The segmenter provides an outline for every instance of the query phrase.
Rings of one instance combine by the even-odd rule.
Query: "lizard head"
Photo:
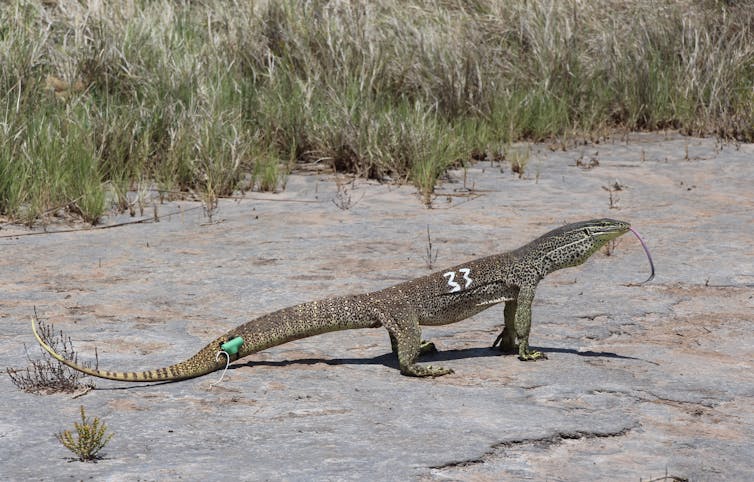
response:
[[[546,265],[543,270],[548,273],[556,270],[581,264],[587,260],[590,256],[609,241],[622,235],[630,230],[630,224],[626,222],[605,218],[568,224],[550,232],[539,238],[538,243],[543,251],[542,258]]]

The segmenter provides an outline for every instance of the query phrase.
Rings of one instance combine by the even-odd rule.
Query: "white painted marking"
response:
[[[455,272],[450,271],[452,272],[448,272],[443,275],[444,277],[448,278],[448,285],[452,288],[449,292],[456,292],[461,290],[461,285],[454,281],[455,277]]]
[[[464,288],[468,288],[472,283],[472,280],[469,276],[471,270],[468,268],[462,268],[458,270],[460,271],[459,272],[463,273],[463,277],[466,282]]]
[[[456,272],[451,271],[443,274],[444,277],[448,278],[448,284],[451,288],[450,293],[461,291],[461,287],[459,283],[455,281],[456,276]],[[468,288],[472,284],[473,280],[469,277],[471,270],[468,268],[462,268],[458,271],[463,274],[463,279],[465,282],[464,288]]]

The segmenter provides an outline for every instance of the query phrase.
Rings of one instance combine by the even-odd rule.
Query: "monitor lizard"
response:
[[[517,352],[520,360],[528,361],[547,358],[543,352],[530,350],[531,305],[538,283],[548,274],[560,269],[581,264],[607,242],[631,230],[637,235],[627,222],[609,219],[598,219],[569,224],[550,231],[516,250],[480,258],[374,292],[328,298],[281,309],[244,323],[212,341],[189,359],[164,368],[135,372],[114,372],[86,366],[59,354],[40,336],[32,318],[32,329],[40,345],[61,363],[92,376],[121,381],[175,381],[198,377],[223,368],[229,363],[257,352],[298,339],[339,330],[382,327],[386,328],[402,374],[419,377],[435,377],[451,373],[451,369],[416,363],[420,353],[433,350],[435,345],[421,341],[421,325],[443,325],[458,322],[504,301],[504,328],[492,345],[507,353]],[[226,353],[227,363],[217,358],[220,353]],[[639,236],[648,257],[649,252]]]

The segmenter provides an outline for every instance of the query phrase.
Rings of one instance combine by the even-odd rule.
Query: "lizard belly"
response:
[[[470,317],[497,304],[514,299],[514,294],[511,290],[504,287],[487,286],[477,290],[470,290],[456,294],[435,296],[430,304],[423,306],[424,316],[420,316],[420,325],[442,325],[457,322]]]
[[[502,302],[511,301],[515,299],[514,297],[510,296],[502,296],[497,298],[489,300],[482,301],[477,304],[477,306],[481,306],[494,305]]]
[[[466,304],[462,305],[450,306],[440,312],[435,313],[430,316],[420,318],[420,325],[443,325],[457,322],[463,320],[472,316],[495,305],[493,304],[486,304],[482,305],[478,304]]]

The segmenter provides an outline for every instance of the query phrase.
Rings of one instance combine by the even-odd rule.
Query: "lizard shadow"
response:
[[[369,358],[307,358],[280,360],[254,360],[241,363],[234,363],[229,366],[227,370],[235,370],[241,368],[258,366],[281,367],[322,364],[329,365],[381,365],[391,368],[398,369],[397,358],[391,351],[384,354]],[[514,357],[514,354],[506,354],[490,347],[470,348],[438,351],[420,356],[419,363],[428,363],[463,359],[506,356]],[[565,353],[585,357],[621,359],[643,361],[657,365],[657,363],[639,358],[621,355],[609,352],[579,351],[575,349],[546,347],[530,347],[545,353]],[[153,383],[116,387],[110,387],[96,388],[96,390],[112,391],[129,390],[173,383],[173,380]]]
[[[255,360],[234,364],[228,367],[228,370],[234,370],[239,368],[259,366],[284,367],[299,365],[313,365],[317,364],[336,365],[381,365],[392,368],[398,368],[397,358],[391,351],[371,358],[305,358],[281,360]],[[457,360],[462,359],[507,356],[514,356],[514,354],[503,353],[490,347],[470,348],[438,351],[420,356],[418,362],[426,363]],[[531,347],[545,353],[566,353],[586,357],[592,357],[646,361],[639,358],[621,355],[609,352],[581,351],[565,348]]]
[[[383,365],[387,367],[398,369],[397,359],[391,351],[371,358],[335,358],[331,359],[321,358],[306,358],[279,360],[252,360],[241,363],[236,362],[228,366],[227,371],[258,366],[281,367],[322,364],[331,365]],[[419,362],[428,362],[468,358],[501,356],[500,352],[487,347],[480,347],[457,350],[440,351],[420,356]],[[175,383],[174,381],[161,381],[152,383],[124,386],[95,388],[99,391],[112,391],[131,390]]]
[[[320,363],[330,365],[381,365],[398,369],[397,357],[391,352],[387,352],[383,354],[369,358],[335,358],[331,359],[319,358],[305,358],[274,361],[270,360],[261,361],[257,360],[239,364],[231,365],[228,370],[244,367],[263,366],[270,366],[283,367],[295,365],[312,365]],[[498,356],[501,354],[489,348],[466,348],[468,349],[440,351],[420,356],[419,362],[428,362],[469,358],[490,357]]]
[[[608,358],[616,359],[633,360],[649,362],[648,360],[641,358],[617,354],[612,352],[598,351],[581,351],[569,348],[554,348],[542,347],[538,349],[545,353],[565,353],[585,357]],[[656,362],[650,362],[651,364]]]

